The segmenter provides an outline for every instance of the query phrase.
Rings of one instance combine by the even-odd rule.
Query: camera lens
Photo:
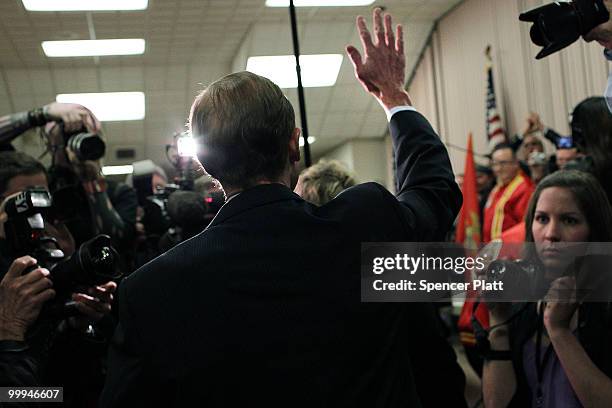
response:
[[[105,153],[105,144],[99,135],[90,133],[80,133],[70,137],[67,144],[70,149],[74,151],[78,159],[82,161],[89,160],[97,160],[103,157]]]

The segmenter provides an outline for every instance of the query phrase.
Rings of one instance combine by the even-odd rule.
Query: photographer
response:
[[[491,329],[488,335],[491,352],[486,352],[483,376],[483,390],[485,406],[489,408],[502,407],[608,407],[612,397],[612,361],[611,344],[612,322],[609,303],[577,303],[575,273],[566,275],[571,257],[567,257],[558,249],[569,243],[588,242],[612,242],[612,208],[597,180],[587,173],[575,171],[559,171],[545,178],[538,186],[531,199],[526,217],[526,242],[532,243],[524,255],[525,262],[542,268],[549,290],[540,302],[513,306],[509,303],[489,303]],[[558,296],[560,290],[570,291],[572,295]]]
[[[53,154],[53,164],[50,170],[51,183],[54,193],[58,190],[67,189],[72,190],[76,200],[81,202],[72,218],[67,221],[67,226],[74,237],[77,245],[86,241],[99,234],[109,235],[124,258],[124,262],[128,265],[132,265],[132,260],[129,255],[134,245],[136,219],[138,203],[135,190],[123,183],[107,180],[102,173],[99,158],[95,160],[88,160],[66,143],[70,133],[66,128],[55,122],[47,123],[45,130],[50,149]]]
[[[605,56],[608,61],[612,61],[612,20],[609,20],[599,25],[583,36],[583,39],[588,42],[596,41],[605,48],[604,53]],[[609,111],[612,112],[612,71],[609,73],[607,86],[605,92],[605,98]],[[604,0],[603,2],[608,11],[612,10],[612,0]]]
[[[579,156],[575,161],[566,164],[566,168],[576,169],[592,173],[601,184],[608,197],[612,202],[612,114],[608,109],[604,97],[590,97],[580,102],[574,109],[571,116],[572,142],[584,157]]]
[[[65,387],[65,406],[83,406],[95,399],[102,380],[100,364],[105,351],[104,336],[109,337],[113,323],[104,318],[109,315],[116,284],[111,281],[70,294],[78,315],[58,321],[54,318],[40,319],[33,323],[44,302],[52,297],[53,290],[41,292],[42,288],[52,288],[53,277],[42,267],[21,276],[26,267],[31,267],[37,264],[31,257],[13,259],[5,227],[10,218],[5,209],[6,203],[23,191],[32,187],[48,188],[46,171],[42,164],[25,154],[18,152],[0,152],[0,272],[2,292],[0,296],[0,319],[11,321],[3,328],[8,330],[9,339],[20,341],[3,352],[2,361],[11,360],[13,364],[22,364],[32,375],[19,374],[19,368],[8,369],[8,378],[3,378],[1,382],[12,385],[23,382],[28,383],[35,379],[38,385],[61,385]],[[45,233],[56,239],[61,250],[69,257],[75,250],[74,241],[66,227],[62,223],[45,220]]]
[[[576,160],[580,156],[576,147],[572,147],[570,148],[561,148],[557,149],[555,156],[556,156],[556,166],[561,170],[565,169],[568,163]]]
[[[44,126],[46,123],[54,121],[63,121],[66,131],[75,131],[85,126],[90,132],[97,132],[100,128],[100,123],[92,113],[86,108],[77,104],[70,104],[53,102],[41,108],[0,117],[0,150],[14,150],[10,144],[11,141],[23,133],[32,128]]]

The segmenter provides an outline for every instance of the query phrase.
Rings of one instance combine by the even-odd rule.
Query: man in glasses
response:
[[[500,238],[502,233],[522,221],[531,195],[534,187],[532,182],[520,169],[518,160],[514,151],[510,145],[502,143],[493,148],[491,166],[496,179],[496,185],[490,193],[484,210],[483,239],[485,243]]]

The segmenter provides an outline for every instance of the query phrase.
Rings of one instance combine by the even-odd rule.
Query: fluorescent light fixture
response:
[[[56,102],[67,103],[75,103],[83,105],[92,111],[100,121],[117,121],[140,120],[145,119],[145,96],[143,92],[110,92],[108,93],[91,93],[59,94],[56,98]]]
[[[316,138],[313,136],[309,136],[308,139],[309,144],[312,144],[316,142]],[[304,139],[302,135],[299,139],[299,146],[302,147],[304,146]]]
[[[102,168],[102,172],[105,176],[112,175],[117,175],[132,174],[133,172],[133,166],[131,165],[120,165],[118,166],[103,166]]]
[[[313,55],[300,55],[300,63],[302,75],[302,83],[304,87],[322,87],[333,86],[337,79],[343,59],[342,54],[317,54]],[[271,80],[282,88],[297,88],[297,75],[295,69],[295,57],[292,55],[282,55],[280,56],[257,56],[248,58],[246,70],[265,77]]]
[[[145,50],[145,39],[106,39],[104,40],[83,40],[61,41],[43,41],[41,44],[45,55],[49,57],[70,57],[93,56],[128,55],[134,55],[143,54]]]
[[[29,11],[102,11],[125,10],[145,10],[148,6],[148,0],[22,0],[25,9]]]
[[[308,7],[331,6],[364,6],[372,4],[376,0],[295,0],[293,4],[297,7]],[[266,0],[266,7],[289,7],[289,0]]]

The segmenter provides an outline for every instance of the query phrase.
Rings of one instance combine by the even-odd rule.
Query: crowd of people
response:
[[[360,303],[360,245],[364,242],[443,242],[458,214],[462,200],[445,146],[405,92],[405,62],[402,26],[393,27],[391,16],[375,8],[371,33],[363,16],[356,19],[363,51],[349,45],[346,49],[360,84],[385,109],[393,145],[396,195],[375,183],[358,184],[355,175],[335,161],[322,161],[299,174],[300,151],[293,107],[274,82],[249,72],[232,73],[212,83],[195,98],[189,117],[189,129],[198,146],[197,159],[178,160],[196,175],[208,174],[198,182],[181,172],[174,185],[162,168],[152,163],[139,163],[124,184],[104,177],[98,156],[100,124],[93,113],[81,105],[57,103],[0,118],[0,255],[0,387],[62,386],[65,407],[213,406],[382,406],[468,407],[464,397],[465,377],[434,306],[429,303]],[[571,123],[572,135],[565,138],[543,124],[537,114],[530,114],[523,135],[493,148],[489,162],[476,166],[483,241],[531,242],[521,260],[543,269],[550,290],[539,302],[505,303],[484,300],[477,310],[486,317],[487,348],[467,348],[469,359],[482,379],[483,404],[487,407],[606,407],[612,405],[612,314],[610,305],[549,296],[550,291],[577,288],[558,252],[559,242],[612,242],[612,117],[604,98],[592,97],[574,107]],[[49,169],[8,143],[30,128],[40,128],[53,162]],[[556,144],[555,155],[546,156],[543,137]],[[85,150],[85,132],[91,147]]]

